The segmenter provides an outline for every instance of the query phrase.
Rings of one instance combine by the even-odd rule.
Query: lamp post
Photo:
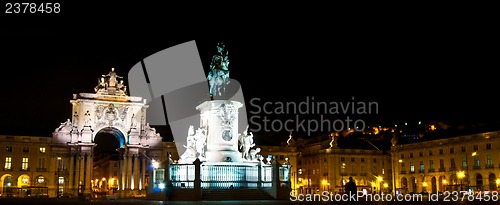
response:
[[[346,184],[344,179],[345,171],[345,163],[342,163],[342,168],[341,166],[342,170],[341,174],[342,176],[342,192],[345,192],[345,184]]]
[[[462,180],[464,177],[465,176],[464,171],[461,171],[457,173],[457,178],[460,179],[460,191],[462,191],[462,188],[463,180]]]
[[[58,161],[57,170],[57,178],[56,183],[57,181],[57,187],[56,194],[57,198],[60,198],[60,183],[59,179],[61,174],[60,175],[61,167],[61,162],[62,158],[61,157],[57,157],[57,163]]]
[[[393,174],[392,179],[392,186],[393,192],[392,192],[395,196],[396,194],[396,173],[394,165],[394,161],[395,159],[394,154],[395,156],[394,152],[391,152],[391,164],[392,176]]]
[[[423,188],[426,193],[427,190],[427,186],[428,186],[427,182],[424,181],[422,184]]]
[[[326,186],[328,182],[326,181],[328,180],[324,179],[322,180],[323,190],[324,192],[326,190]]]
[[[447,180],[445,179],[443,179],[442,182],[445,192],[446,190]]]
[[[381,185],[383,181],[383,177],[379,176],[377,178],[377,186],[380,194],[382,191],[382,185]]]
[[[466,191],[469,191],[470,187],[470,178],[468,172],[469,168],[468,157],[468,155],[466,151],[465,161],[466,167],[466,171],[465,175],[467,184],[466,189]],[[477,156],[477,152],[474,152],[470,155],[473,157]],[[475,163],[475,160],[474,161]]]

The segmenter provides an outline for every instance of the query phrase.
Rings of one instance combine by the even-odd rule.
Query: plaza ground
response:
[[[322,201],[308,202],[304,202],[285,200],[240,200],[218,201],[159,201],[139,199],[121,199],[115,200],[93,199],[90,201],[79,201],[75,199],[67,199],[47,198],[43,199],[37,198],[0,198],[0,204],[5,205],[21,205],[25,204],[48,205],[71,204],[75,205],[80,204],[126,204],[133,205],[131,204],[158,205],[168,204],[179,205],[199,204],[212,205],[225,204],[252,205],[256,204],[261,205],[291,205],[296,204],[300,205],[307,204],[350,204],[347,202],[342,201],[338,202]],[[451,201],[447,202],[439,201],[434,202],[425,199],[422,201],[404,201],[400,202],[360,201],[354,203],[354,205],[359,205],[372,204],[376,205],[391,204],[407,204],[415,205],[438,204],[459,204],[461,205],[466,204],[478,204],[482,205],[499,204],[499,201],[475,201],[471,202],[467,201]]]

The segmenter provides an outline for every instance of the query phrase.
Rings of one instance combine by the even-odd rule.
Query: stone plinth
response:
[[[204,161],[209,162],[241,162],[242,160],[241,154],[238,150],[238,109],[242,107],[242,103],[236,101],[222,100],[214,100],[210,101],[206,101],[195,108],[200,111],[201,120],[199,126],[207,130],[207,140],[205,156],[206,156]]]

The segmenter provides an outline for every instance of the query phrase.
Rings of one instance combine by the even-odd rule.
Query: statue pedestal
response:
[[[241,154],[238,150],[238,109],[242,107],[242,103],[236,101],[224,100],[214,100],[210,101],[206,101],[195,108],[200,111],[201,122],[200,120],[200,127],[207,129],[207,141],[205,155],[205,162],[242,162],[242,158]]]

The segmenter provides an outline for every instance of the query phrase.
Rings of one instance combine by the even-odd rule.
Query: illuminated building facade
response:
[[[396,190],[402,193],[438,192],[449,191],[471,190],[475,191],[490,190],[498,190],[500,170],[500,131],[450,137],[443,137],[439,139],[431,139],[405,144],[394,141],[392,149]]]
[[[58,170],[57,165],[60,161],[58,155],[52,152],[50,144],[52,139],[45,137],[19,136],[0,136],[0,163],[2,167],[0,170],[0,195],[5,197],[10,196],[24,197],[33,196],[43,196],[47,193],[49,185],[53,190],[53,196],[58,184],[60,185],[60,191],[63,191],[67,180],[67,169]]]
[[[299,152],[297,159],[297,188],[298,193],[319,193],[325,191],[336,193],[344,192],[344,186],[351,176],[356,183],[358,190],[368,193],[377,192],[389,192],[391,181],[391,171],[390,155],[369,142],[361,139],[326,136],[321,136],[316,138],[308,140],[298,139],[297,145]]]

